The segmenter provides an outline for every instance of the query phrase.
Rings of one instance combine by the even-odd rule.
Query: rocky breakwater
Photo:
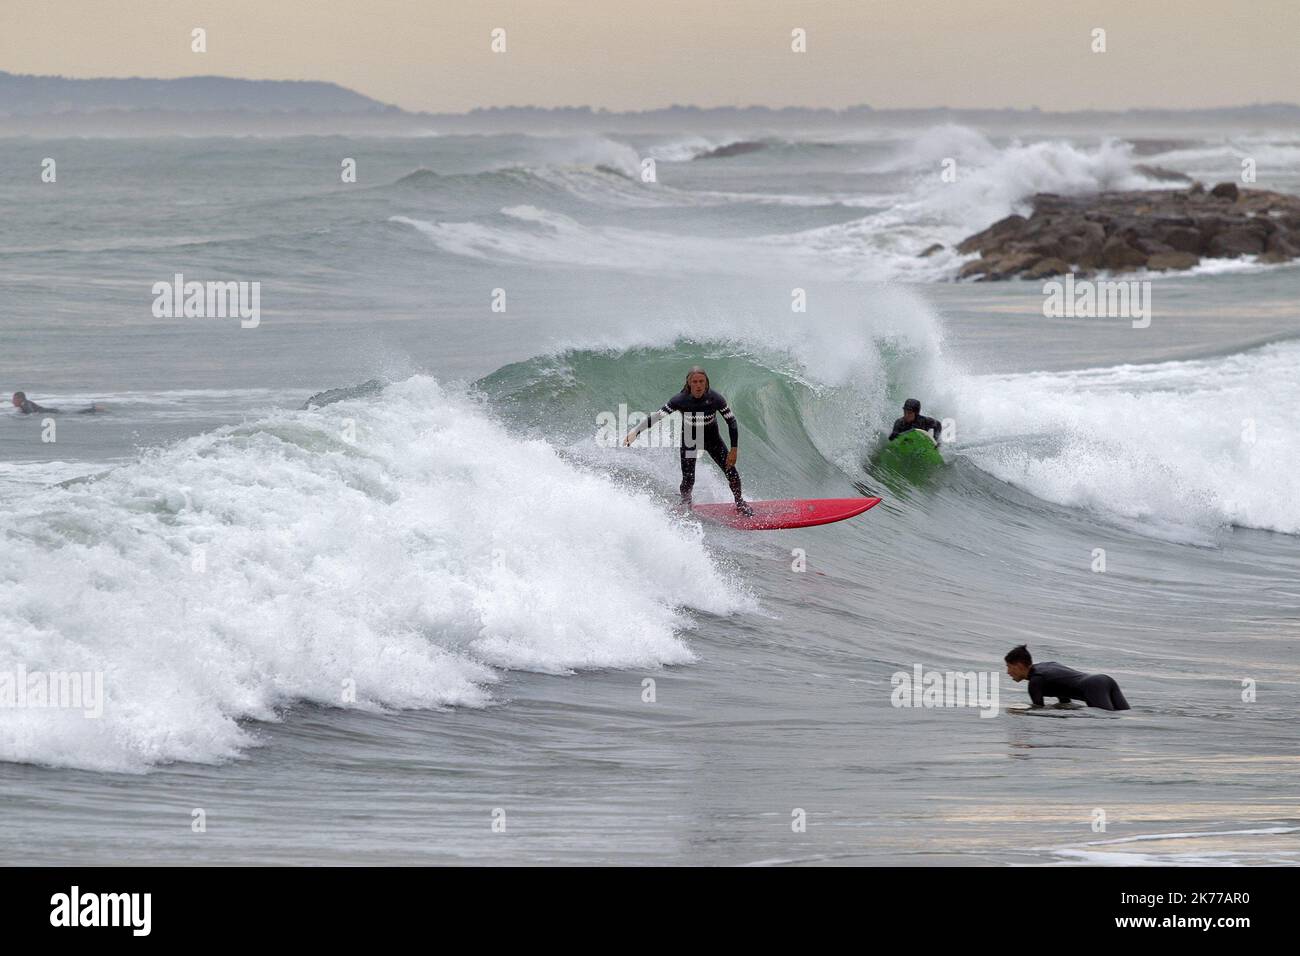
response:
[[[1046,193],[1033,196],[1030,216],[1011,215],[959,243],[957,251],[963,254],[979,253],[980,258],[962,265],[957,278],[984,281],[1017,278],[1036,279],[1067,273],[1085,276],[1100,270],[1115,273],[1190,269],[1205,258],[1222,259],[1256,255],[1262,263],[1281,263],[1300,257],[1300,197],[1259,189],[1239,189],[1234,183],[1222,183],[1207,191],[1198,182],[1187,189],[1110,192],[1068,197]]]

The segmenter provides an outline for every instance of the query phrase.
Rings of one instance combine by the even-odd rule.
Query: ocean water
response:
[[[3,167],[32,172],[0,181],[0,387],[70,411],[97,401],[105,414],[0,417],[0,672],[100,674],[100,711],[0,705],[0,791],[9,863],[1262,864],[1300,862],[1300,431],[1300,267],[1221,262],[1151,279],[1152,321],[1044,318],[1042,283],[956,284],[954,242],[1018,208],[1031,193],[1158,186],[1138,166],[1173,167],[1210,183],[1235,177],[1251,156],[1262,187],[1300,193],[1300,131],[1163,129],[1148,137],[845,127],[840,133],[749,130],[700,135],[434,136],[400,139],[0,140]],[[698,362],[738,413],[746,495],[755,498],[881,495],[881,506],[839,525],[758,535],[701,525],[675,512],[677,451],[654,439],[623,449],[598,423],[660,406]],[[1037,657],[1115,676],[1134,710],[1025,712],[1027,693],[1003,674],[991,708],[894,707],[894,674],[922,671],[1000,672],[1003,653],[1025,641]],[[155,317],[153,285],[186,280],[261,282],[260,319]],[[948,422],[943,470],[923,475],[891,472],[877,454],[903,399]],[[697,500],[727,499],[720,473],[701,465]],[[339,182],[344,158],[357,160],[359,182]],[[752,147],[725,159],[707,153],[738,141]],[[44,158],[57,160],[57,183],[39,181]],[[957,182],[938,180],[943,159],[957,160]]]

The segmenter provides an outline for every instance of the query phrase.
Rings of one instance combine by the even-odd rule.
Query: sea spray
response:
[[[151,452],[99,479],[17,501],[0,518],[4,555],[0,562],[0,659],[42,661],[42,669],[105,673],[102,720],[83,720],[78,712],[0,709],[0,759],[108,770],[143,770],[160,762],[229,760],[257,740],[246,719],[272,720],[294,703],[386,709],[485,705],[502,668],[567,673],[586,668],[654,667],[691,661],[687,607],[722,615],[752,606],[752,598],[713,564],[697,526],[675,520],[653,500],[561,459],[547,442],[515,439],[480,408],[425,377],[390,387],[380,400],[346,401],[311,411],[279,412]],[[355,421],[355,444],[340,437],[348,419]]]

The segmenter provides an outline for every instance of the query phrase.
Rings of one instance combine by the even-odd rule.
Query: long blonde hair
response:
[[[706,380],[706,392],[712,387],[707,372],[700,366],[696,365],[691,367],[688,371],[682,391],[688,393],[690,389],[689,383],[691,376],[698,373],[703,374]]]

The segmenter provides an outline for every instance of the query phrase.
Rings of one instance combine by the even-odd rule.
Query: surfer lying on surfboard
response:
[[[1019,645],[1005,655],[1006,672],[1016,682],[1029,681],[1028,691],[1034,707],[1044,707],[1044,697],[1055,697],[1063,704],[1075,700],[1082,700],[1089,706],[1111,711],[1131,709],[1116,681],[1106,674],[1086,674],[1055,662],[1033,663],[1032,656],[1025,645]]]
[[[936,448],[940,443],[940,435],[942,428],[942,424],[939,420],[926,416],[920,415],[921,404],[916,398],[908,398],[903,405],[903,417],[896,420],[888,440],[892,441],[905,432],[915,429],[932,432]]]
[[[750,517],[754,513],[742,497],[741,480],[735,465],[738,455],[738,423],[725,398],[711,388],[707,373],[697,365],[689,370],[683,389],[627,434],[624,444],[630,446],[640,433],[674,412],[681,412],[683,420],[680,460],[682,475],[680,490],[683,506],[689,509],[691,505],[697,459],[700,447],[704,449],[724,473],[735,499],[737,513]],[[730,451],[723,442],[716,420],[718,413],[727,421],[731,446]]]
[[[28,399],[24,392],[19,391],[14,393],[11,400],[13,406],[19,409],[22,414],[33,414],[37,413],[54,414],[61,413],[61,409],[42,406]],[[95,404],[80,410],[77,414],[93,414],[105,411],[103,407]]]

